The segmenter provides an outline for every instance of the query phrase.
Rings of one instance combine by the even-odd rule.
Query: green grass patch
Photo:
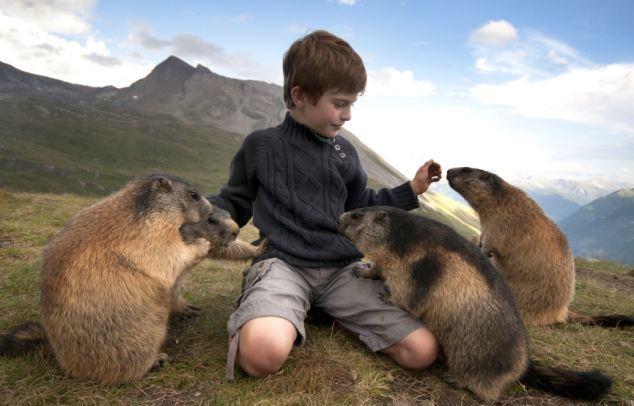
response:
[[[0,364],[0,403],[20,405],[77,404],[126,404],[144,405],[167,404],[306,405],[480,405],[480,401],[465,391],[453,388],[440,380],[444,367],[435,365],[425,371],[416,372],[404,370],[386,357],[372,353],[353,335],[322,320],[307,323],[307,342],[295,349],[279,373],[263,379],[251,379],[238,369],[235,382],[227,383],[224,378],[227,346],[226,324],[240,290],[242,274],[248,262],[205,261],[191,271],[183,285],[183,294],[187,300],[203,309],[199,318],[173,323],[164,350],[170,357],[170,363],[135,383],[109,386],[95,385],[66,377],[53,358],[40,352],[13,358],[2,358]],[[53,234],[78,210],[93,203],[96,199],[71,195],[38,194],[0,190],[0,241],[6,241],[0,249],[0,330],[4,332],[23,322],[37,320],[39,312],[38,275],[43,247]],[[567,324],[529,329],[533,357],[548,364],[578,369],[600,369],[615,380],[614,390],[601,404],[607,405],[630,404],[634,398],[634,343],[631,330],[607,329]],[[618,313],[634,314],[634,300],[620,291],[589,279],[578,280],[573,310],[583,314]],[[518,384],[510,386],[498,404],[505,405],[573,405],[577,403],[528,389]],[[241,238],[249,242],[257,237],[257,230],[249,225],[242,231]],[[606,271],[623,273],[618,269],[606,266]]]
[[[597,271],[610,272],[622,274],[632,276],[634,276],[634,266],[626,264],[622,264],[601,260],[581,258],[577,257],[575,260],[575,264],[577,268],[581,268],[593,270]]]

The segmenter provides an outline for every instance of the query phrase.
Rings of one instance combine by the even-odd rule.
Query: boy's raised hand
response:
[[[436,182],[440,180],[442,176],[442,170],[441,165],[433,160],[428,160],[418,169],[414,177],[410,182],[412,189],[416,195],[426,192],[429,187],[431,183]]]

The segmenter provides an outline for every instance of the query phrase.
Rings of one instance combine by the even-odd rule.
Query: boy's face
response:
[[[351,109],[358,96],[356,93],[352,94],[330,91],[326,91],[314,105],[312,100],[304,95],[300,94],[293,110],[293,117],[297,120],[322,136],[329,138],[335,138],[345,122],[351,119]]]

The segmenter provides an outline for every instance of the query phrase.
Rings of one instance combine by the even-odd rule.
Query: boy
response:
[[[301,344],[305,339],[304,318],[312,304],[319,307],[360,338],[373,351],[381,351],[406,368],[422,369],[434,362],[439,350],[436,338],[418,321],[399,308],[384,303],[378,298],[385,288],[382,281],[357,278],[352,273],[363,255],[351,242],[337,232],[336,220],[341,213],[359,207],[375,205],[388,205],[410,210],[419,206],[417,195],[426,191],[431,183],[440,180],[441,166],[430,160],[418,170],[413,180],[397,187],[376,192],[366,187],[367,179],[353,145],[337,134],[345,122],[351,119],[351,107],[366,87],[366,73],[362,60],[347,42],[325,31],[316,31],[294,42],[284,56],[283,65],[285,102],[289,110],[283,122],[277,127],[256,131],[247,136],[231,163],[229,179],[217,196],[208,196],[211,202],[229,211],[233,219],[242,227],[253,216],[254,224],[267,239],[265,250],[244,273],[243,290],[236,309],[228,321],[229,347],[227,378],[233,379],[234,356],[242,369],[251,377],[263,377],[279,370],[295,345]]]

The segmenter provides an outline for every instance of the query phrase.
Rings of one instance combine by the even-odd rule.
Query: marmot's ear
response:
[[[387,218],[387,214],[388,215],[386,211],[378,211],[376,214],[375,219],[379,221],[383,221]]]
[[[157,180],[157,182],[161,189],[162,189],[167,192],[169,192],[173,190],[173,186],[171,181],[168,179],[164,177],[159,177]]]

